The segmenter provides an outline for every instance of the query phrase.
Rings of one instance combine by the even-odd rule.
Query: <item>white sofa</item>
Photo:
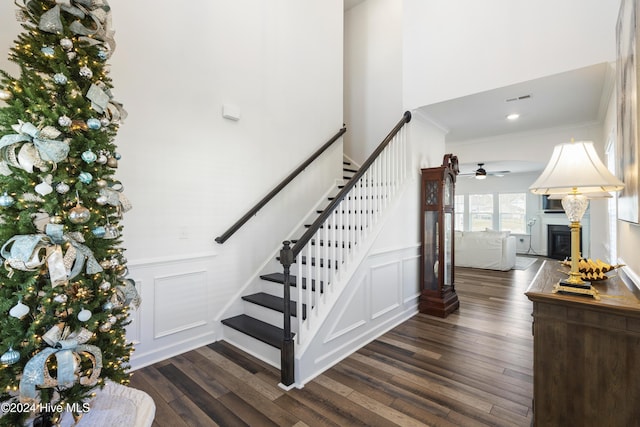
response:
[[[516,239],[507,232],[490,231],[468,232],[456,232],[455,234],[455,260],[454,258],[455,266],[497,270],[505,271],[512,269],[515,265],[516,251]]]

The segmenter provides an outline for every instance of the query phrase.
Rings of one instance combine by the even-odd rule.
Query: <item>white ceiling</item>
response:
[[[418,110],[449,132],[445,136],[447,144],[465,141],[481,140],[500,135],[533,131],[551,128],[556,128],[585,123],[596,123],[603,120],[614,79],[613,66],[607,62],[583,68],[517,84],[422,107]],[[519,164],[509,162],[509,168],[499,164],[487,164],[484,169],[491,170],[509,169],[513,172],[527,172],[538,169],[539,165],[528,165],[526,161]],[[506,120],[506,116],[511,113],[520,113],[520,119],[513,121]],[[461,165],[461,171],[469,171],[474,165]]]
[[[608,94],[613,81],[611,67],[607,62],[596,65],[496,89],[443,102],[423,107],[418,109],[450,132],[446,136],[447,143],[488,138],[494,136],[598,121],[602,119],[608,99],[603,99],[603,93]],[[513,121],[506,120],[506,116],[511,113],[520,113],[520,119]]]

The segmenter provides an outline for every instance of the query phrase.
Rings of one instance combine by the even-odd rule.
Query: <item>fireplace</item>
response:
[[[562,260],[571,256],[571,232],[568,225],[547,225],[547,256],[550,258]],[[580,230],[580,252],[582,252],[582,227]]]

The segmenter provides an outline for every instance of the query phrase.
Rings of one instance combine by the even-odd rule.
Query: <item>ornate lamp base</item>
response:
[[[553,293],[563,293],[579,295],[585,295],[593,297],[596,300],[601,300],[597,289],[592,287],[590,282],[573,283],[568,280],[563,280],[554,285]]]

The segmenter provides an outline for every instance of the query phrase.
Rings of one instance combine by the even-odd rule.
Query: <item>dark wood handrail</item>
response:
[[[217,243],[222,244],[237,231],[252,217],[285,187],[298,175],[304,170],[327,149],[346,132],[346,127],[343,127],[329,140],[296,169],[290,174],[277,186],[244,215],[226,231],[221,236],[214,238]]]
[[[403,115],[403,117],[369,157],[361,166],[356,174],[351,177],[347,183],[328,206],[323,211],[307,230],[296,242],[292,249],[294,257],[294,260],[303,248],[312,238],[326,220],[338,206],[350,191],[383,151],[403,126],[411,121],[411,111],[406,111]]]

